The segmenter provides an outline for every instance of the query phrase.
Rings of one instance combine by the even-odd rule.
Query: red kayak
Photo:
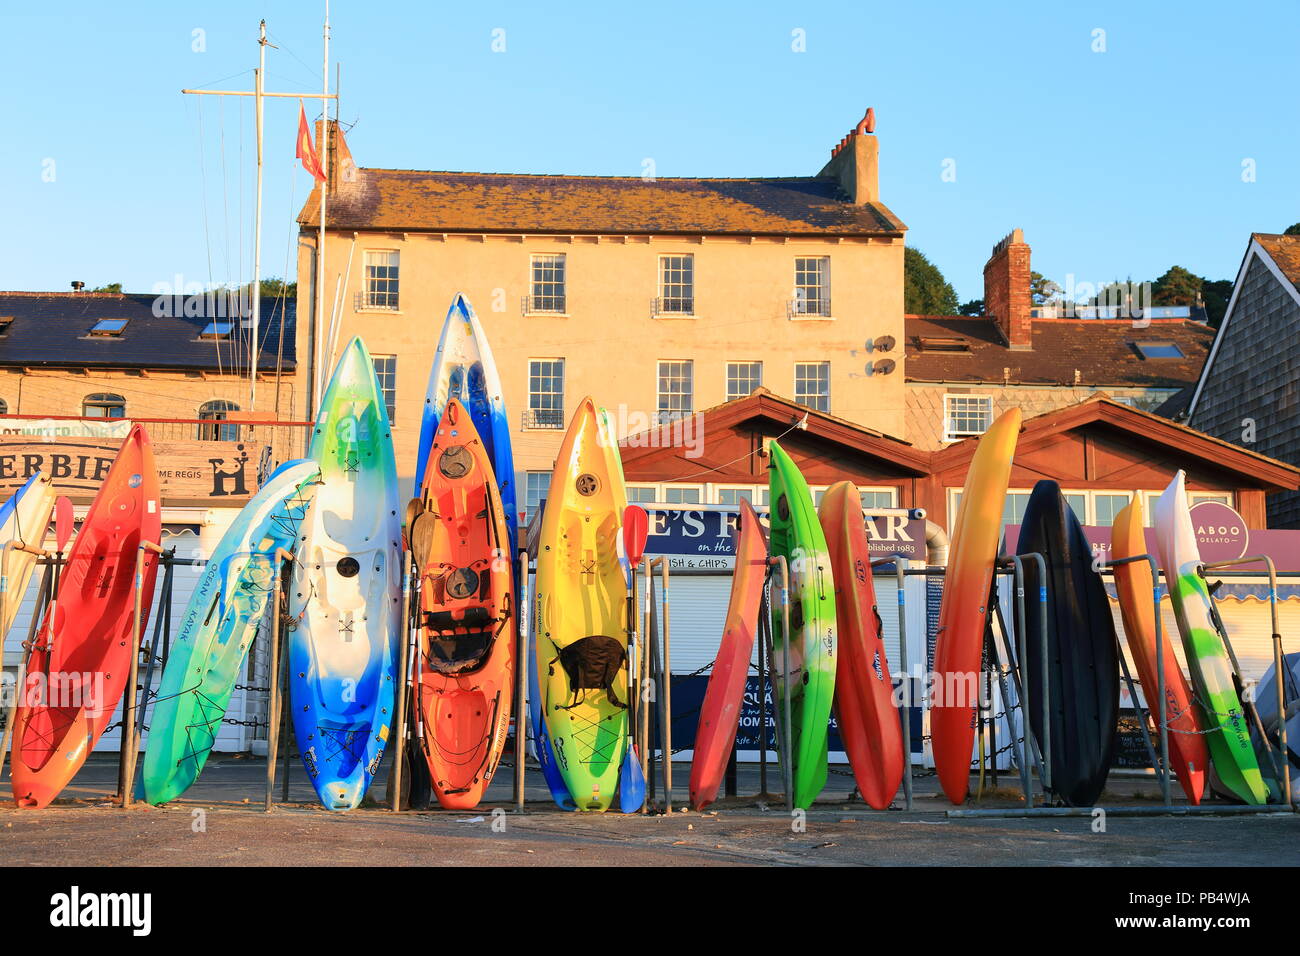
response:
[[[689,789],[691,806],[701,810],[715,800],[735,743],[747,676],[757,630],[767,564],[767,543],[757,515],[748,501],[742,499],[739,524],[735,533],[736,562],[724,633],[703,700],[695,741]]]
[[[851,482],[842,480],[825,491],[818,515],[825,534],[835,584],[838,637],[834,704],[838,726],[861,796],[872,808],[880,810],[888,809],[901,783],[904,771],[904,750],[900,717],[894,698],[872,578],[870,554],[859,492]]]
[[[468,411],[452,398],[439,423],[430,452],[422,497],[408,510],[408,535],[421,579],[420,673],[416,687],[418,710],[423,722],[423,747],[437,800],[446,809],[471,809],[479,803],[501,760],[511,714],[516,619],[511,611],[512,571],[505,514],[490,460]]]
[[[140,634],[134,633],[136,561],[141,542],[160,542],[161,520],[158,479],[151,443],[142,425],[135,425],[127,436],[79,531],[61,574],[59,589],[45,616],[31,654],[23,697],[16,712],[11,761],[13,794],[20,807],[45,808],[74,777],[108,725],[122,697],[129,674],[131,656],[139,646]],[[152,603],[158,555],[146,550],[141,588],[143,632]]]

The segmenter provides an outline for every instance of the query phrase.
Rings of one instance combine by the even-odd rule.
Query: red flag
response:
[[[312,142],[303,104],[300,100],[300,118],[295,157],[301,161],[303,168],[317,180],[324,181],[326,177],[321,165],[315,148]]]

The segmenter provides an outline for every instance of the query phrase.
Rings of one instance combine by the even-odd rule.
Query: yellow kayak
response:
[[[579,810],[604,811],[616,795],[628,737],[628,691],[625,576],[619,561],[620,524],[627,497],[609,430],[589,397],[579,403],[560,450],[550,484],[541,530],[536,576],[535,617],[538,677],[542,709],[557,764]]]

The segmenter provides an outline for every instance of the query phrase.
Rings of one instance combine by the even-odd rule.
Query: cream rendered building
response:
[[[703,409],[762,387],[885,433],[901,435],[905,424],[902,368],[904,225],[878,200],[876,139],[866,119],[842,141],[818,176],[771,179],[644,179],[405,171],[355,167],[341,137],[333,136],[326,247],[324,331],[314,327],[319,190],[302,210],[299,267],[299,366],[328,369],[350,336],[361,335],[373,355],[392,407],[399,472],[411,479],[428,373],[448,306],[457,291],[466,294],[487,330],[501,375],[511,421],[521,505],[543,490],[571,411],[586,393],[610,409],[621,438],[657,421]],[[301,408],[311,407],[312,374],[300,375]],[[334,298],[341,300],[336,331],[328,335]]]

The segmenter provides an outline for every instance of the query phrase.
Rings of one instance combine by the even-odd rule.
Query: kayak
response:
[[[276,554],[279,549],[294,550],[321,468],[313,461],[293,461],[282,466],[270,476],[255,496],[243,507],[212,552],[178,626],[152,710],[143,767],[144,800],[156,806],[179,797],[196,781],[211,751],[248,652],[258,632],[276,588],[279,565]]]
[[[5,548],[0,580],[0,642],[7,634],[18,612],[38,558],[36,553],[5,547],[11,543],[41,549],[56,501],[56,493],[49,476],[37,470],[0,508],[0,548]]]
[[[1160,635],[1165,686],[1164,719],[1168,726],[1169,763],[1191,804],[1199,804],[1205,792],[1209,759],[1199,708],[1195,706],[1191,690],[1177,660],[1168,632],[1162,628]],[[1149,711],[1156,713],[1159,682],[1156,661],[1156,622],[1153,601],[1154,581],[1147,561],[1113,565],[1127,646],[1134,660]],[[1135,494],[1131,502],[1115,516],[1112,526],[1112,559],[1116,561],[1150,552],[1145,540],[1142,496]]]
[[[1046,565],[1046,581],[1041,579],[1037,561],[1024,561],[1026,592],[1039,593],[1046,586],[1047,654],[1044,658],[1041,641],[1043,608],[1039,601],[1025,601],[1027,660],[1021,662],[1029,723],[1043,753],[1044,729],[1050,729],[1050,787],[1068,806],[1091,807],[1103,791],[1113,757],[1119,702],[1118,644],[1109,601],[1100,575],[1093,568],[1093,552],[1081,525],[1055,481],[1037,481],[1026,506],[1017,543],[1018,555],[1042,554]],[[1050,685],[1046,720],[1041,695],[1045,670]]]
[[[837,631],[835,597],[831,563],[826,542],[807,483],[795,463],[776,441],[770,442],[770,549],[773,557],[785,557],[789,569],[790,635],[785,634],[784,617],[779,607],[772,607],[772,673],[775,711],[779,725],[784,721],[784,704],[788,686],[791,699],[788,766],[791,772],[794,807],[807,810],[825,786],[828,774],[827,756],[829,723],[835,690]]]
[[[514,583],[504,513],[489,458],[467,410],[453,397],[441,417],[430,450],[422,496],[408,508],[408,537],[421,580],[417,702],[423,722],[423,747],[435,796],[445,809],[471,809],[479,804],[502,758],[510,722],[515,656]]]
[[[297,624],[289,636],[290,693],[296,742],[311,782],[326,809],[345,810],[358,806],[379,767],[392,732],[399,647],[403,570],[397,472],[386,408],[368,351],[357,337],[345,348],[323,397],[307,455],[321,467],[321,480],[305,520],[290,593],[289,614]]]
[[[629,739],[626,580],[620,564],[619,549],[623,501],[618,497],[621,484],[600,444],[601,429],[593,401],[586,397],[578,406],[562,443],[551,480],[541,531],[535,583],[534,622],[540,702],[557,765],[579,810],[604,811],[615,797]]]
[[[414,490],[417,495],[423,487],[430,454],[439,422],[450,400],[456,397],[468,411],[496,476],[509,538],[511,557],[517,556],[517,499],[510,433],[501,380],[484,330],[467,298],[459,292],[453,300],[444,322],[428,381],[418,446]]]
[[[1269,789],[1261,774],[1248,723],[1235,682],[1232,664],[1211,616],[1211,600],[1205,580],[1199,573],[1200,555],[1186,495],[1184,471],[1179,471],[1155,504],[1155,524],[1157,548],[1192,679],[1202,708],[1212,769],[1229,796],[1246,804],[1265,804],[1269,798]]]
[[[834,709],[840,734],[861,796],[868,804],[879,811],[889,807],[901,783],[905,767],[902,728],[886,654],[872,576],[871,560],[859,490],[849,481],[839,482],[827,489],[818,513],[826,538],[836,593],[837,650]]]
[[[132,653],[136,654],[152,603],[158,563],[156,552],[146,550],[139,585],[141,601],[140,633],[135,632],[135,612],[137,555],[143,542],[158,544],[162,535],[158,477],[151,443],[143,425],[135,424],[126,437],[78,532],[61,574],[58,591],[47,610],[30,657],[23,697],[17,710],[11,758],[13,792],[19,807],[46,807],[75,776],[109,724],[127,686]]]
[[[1004,506],[1021,419],[1020,409],[1012,408],[1003,413],[977,441],[950,538],[949,559],[944,581],[932,668],[934,688],[929,705],[931,743],[936,771],[945,794],[953,804],[963,804],[968,793],[976,721],[975,716],[989,598],[1002,529]]]
[[[739,523],[732,536],[736,558],[724,631],[703,699],[695,740],[689,788],[691,806],[699,811],[715,801],[735,744],[741,709],[758,626],[767,568],[767,542],[758,516],[748,501],[741,499]]]

